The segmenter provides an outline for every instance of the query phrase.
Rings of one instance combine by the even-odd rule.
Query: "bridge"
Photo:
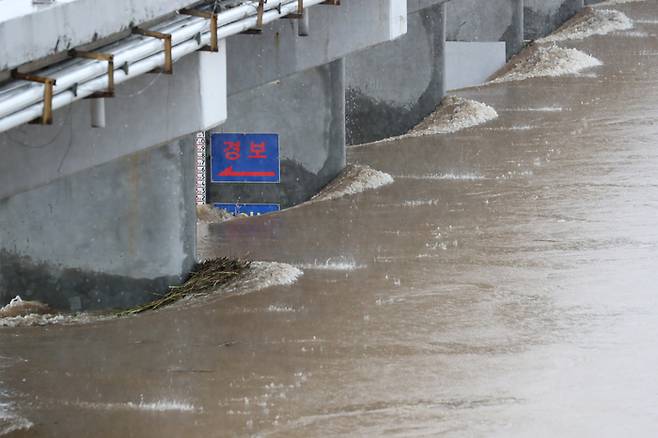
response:
[[[524,41],[547,34],[585,6],[583,0],[227,0],[196,4],[186,0],[52,0],[0,0],[0,305],[16,296],[42,300],[55,307],[73,310],[130,306],[183,281],[196,261],[196,174],[204,169],[207,156],[197,156],[196,132],[270,132],[279,134],[281,146],[281,182],[255,185],[234,184],[207,185],[209,202],[276,202],[284,208],[303,202],[332,180],[345,166],[345,145],[366,142],[405,132],[434,110],[449,89],[481,83],[523,47]]]

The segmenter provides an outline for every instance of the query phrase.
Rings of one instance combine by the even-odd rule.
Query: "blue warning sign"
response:
[[[280,183],[280,163],[278,134],[250,134],[228,133],[212,133],[211,138],[211,181],[215,183]]]
[[[222,203],[214,203],[215,208],[223,209],[235,216],[241,215],[254,216],[259,216],[263,214],[274,212],[280,210],[280,204],[244,204]]]

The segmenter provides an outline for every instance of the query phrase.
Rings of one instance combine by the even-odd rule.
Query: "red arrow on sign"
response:
[[[275,172],[244,172],[234,171],[232,166],[230,166],[218,174],[218,176],[241,177],[272,177],[276,176]]]

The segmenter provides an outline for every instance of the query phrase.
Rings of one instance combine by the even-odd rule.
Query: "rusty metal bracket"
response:
[[[189,9],[187,8],[179,10],[179,14],[194,16],[204,18],[210,20],[209,24],[211,37],[210,45],[204,46],[199,50],[214,52],[219,52],[218,43],[218,27],[217,14],[212,11],[203,11],[195,9]]]
[[[52,113],[53,87],[56,83],[55,79],[46,77],[22,73],[18,72],[15,68],[11,73],[12,78],[27,81],[40,83],[44,85],[43,104],[43,109],[41,119],[36,119],[29,123],[38,123],[46,125],[51,125],[53,120]]]
[[[108,85],[106,90],[95,92],[86,97],[89,98],[109,98],[114,97],[115,93],[114,78],[114,55],[88,51],[82,51],[73,49],[68,52],[69,56],[77,58],[94,59],[92,60],[104,61],[108,63],[107,68],[107,77]]]
[[[245,30],[242,34],[261,34],[263,30],[263,25],[264,5],[267,0],[259,0],[257,8],[257,16],[256,27],[251,29]]]
[[[266,0],[259,0],[259,2],[257,10],[257,21],[256,28],[262,31],[263,25],[264,5],[264,4]]]
[[[161,72],[165,74],[173,74],[172,42],[171,34],[167,34],[155,31],[146,30],[136,27],[132,29],[132,33],[145,36],[156,38],[162,40],[164,44],[165,56],[165,61],[163,69],[155,69],[154,72]]]
[[[281,18],[292,19],[302,19],[304,15],[304,0],[298,0],[298,2],[297,11],[289,14],[286,16]]]
[[[305,17],[304,16],[304,0],[297,0],[297,12],[292,12],[285,16],[280,18],[286,18],[290,20],[300,20]],[[281,13],[281,11],[279,8],[279,13]],[[280,9],[281,5],[279,5]]]

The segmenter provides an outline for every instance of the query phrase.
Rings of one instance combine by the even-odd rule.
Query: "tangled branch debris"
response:
[[[125,316],[137,314],[151,310],[155,310],[174,303],[189,296],[196,295],[201,295],[209,293],[221,286],[229,284],[237,278],[250,267],[251,262],[243,260],[224,257],[205,261],[199,264],[192,273],[190,277],[183,285],[170,287],[169,292],[150,302],[128,309],[118,312],[116,316]]]

